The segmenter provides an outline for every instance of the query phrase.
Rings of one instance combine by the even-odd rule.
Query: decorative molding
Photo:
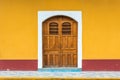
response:
[[[54,16],[60,15],[67,16],[72,18],[78,22],[78,61],[77,65],[78,63],[78,68],[82,68],[82,12],[80,11],[38,11],[38,68],[42,68],[42,22],[51,17]]]

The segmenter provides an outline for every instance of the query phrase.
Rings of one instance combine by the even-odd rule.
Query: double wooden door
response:
[[[62,16],[56,16],[52,17],[48,19],[43,22],[42,32],[43,38],[42,36],[43,42],[43,67],[77,67],[77,22],[74,20],[68,17]]]

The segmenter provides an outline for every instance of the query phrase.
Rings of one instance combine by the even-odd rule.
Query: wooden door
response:
[[[76,67],[77,65],[77,22],[72,19],[68,17],[62,16],[54,16],[56,17],[52,17],[43,22],[42,35],[43,35],[42,39],[43,37],[43,67]]]

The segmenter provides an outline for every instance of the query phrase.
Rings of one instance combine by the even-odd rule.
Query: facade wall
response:
[[[3,66],[2,67],[8,63],[6,61],[12,60],[10,61],[19,60],[25,60],[29,61],[32,60],[36,61],[34,65],[37,65],[38,53],[38,11],[42,11],[46,10],[50,11],[51,10],[60,10],[64,11],[69,10],[75,11],[73,10],[82,11],[82,46],[83,70],[94,70],[92,69],[99,70],[104,70],[102,69],[104,68],[107,70],[116,70],[114,69],[120,70],[120,68],[118,68],[118,66],[120,67],[120,63],[116,63],[116,59],[117,60],[119,61],[120,55],[120,48],[119,50],[120,44],[120,30],[119,32],[120,26],[120,15],[119,17],[120,11],[120,0],[58,0],[60,1],[52,0],[0,0],[0,58],[0,62]],[[104,60],[107,62],[104,64],[102,63],[104,62],[96,63],[96,66],[101,66],[101,67],[97,67],[97,68],[93,65],[91,68],[85,67],[92,63],[91,60],[93,61],[97,60],[102,61],[100,60]],[[113,68],[108,69],[107,67],[112,59],[113,63]],[[105,67],[102,68],[102,64],[103,65],[104,65],[106,64],[106,69]],[[18,68],[14,68],[10,68],[14,70]],[[31,64],[29,62],[28,66]],[[6,69],[9,68],[8,66]],[[34,68],[29,68],[32,69]],[[36,69],[35,67],[34,70]]]

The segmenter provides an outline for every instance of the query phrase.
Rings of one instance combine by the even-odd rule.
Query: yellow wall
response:
[[[38,19],[37,12],[41,10],[75,10],[82,11],[83,17],[82,22],[83,20],[83,35],[83,59],[119,59],[120,57],[120,0],[0,0],[0,59],[37,59],[37,55],[38,47],[37,48],[38,42],[38,29]]]

